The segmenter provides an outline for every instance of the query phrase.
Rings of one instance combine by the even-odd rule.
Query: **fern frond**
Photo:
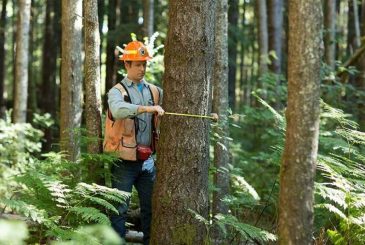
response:
[[[110,203],[107,201],[101,198],[88,195],[85,197],[92,202],[101,206],[117,214],[119,214],[118,210]]]
[[[342,218],[342,219],[347,220],[347,216],[339,209],[333,205],[328,203],[323,203],[325,204],[318,204],[313,207],[318,208],[323,208],[335,214],[336,214]]]
[[[101,213],[98,209],[90,207],[73,207],[68,210],[71,212],[73,212],[80,216],[83,220],[89,223],[92,222],[97,222],[95,223],[110,225],[110,221],[108,217],[105,214]]]
[[[29,218],[30,218],[35,222],[41,224],[47,221],[47,213],[45,210],[41,210],[34,206],[23,201],[18,200],[4,199],[0,199],[0,203],[10,209]]]

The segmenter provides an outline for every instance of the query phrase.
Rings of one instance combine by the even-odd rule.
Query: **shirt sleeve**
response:
[[[118,89],[114,88],[112,88],[108,93],[108,103],[110,111],[114,119],[120,119],[131,118],[137,115],[137,112],[139,105],[132,104],[124,101],[124,99],[121,93]]]

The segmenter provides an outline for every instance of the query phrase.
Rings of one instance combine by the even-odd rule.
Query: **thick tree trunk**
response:
[[[157,175],[153,199],[153,212],[151,244],[202,244],[207,237],[206,229],[203,223],[194,217],[193,211],[207,219],[209,211],[208,190],[209,146],[209,121],[200,119],[175,117],[166,115],[162,120],[158,159],[157,160]],[[169,25],[165,53],[164,96],[163,107],[166,111],[208,115],[211,102],[211,77],[213,65],[214,39],[214,0],[199,0],[195,1],[179,0],[171,0],[169,7]]]
[[[256,5],[258,24],[258,37],[259,53],[260,57],[259,62],[259,76],[263,76],[262,75],[267,72],[268,68],[267,64],[269,63],[267,62],[268,56],[268,36],[267,15],[267,11],[266,0],[258,0],[256,1]]]
[[[5,59],[6,55],[5,50],[5,32],[7,20],[6,17],[6,12],[7,0],[3,0],[2,3],[1,7],[0,34],[0,118],[3,118],[5,115],[5,111],[6,109],[4,97],[5,71]]]
[[[229,98],[229,107],[234,111],[236,104],[236,77],[237,55],[237,37],[238,15],[239,15],[238,10],[238,0],[229,0],[228,20],[229,24],[229,39],[230,41],[228,47],[229,69],[228,68]]]
[[[16,62],[15,75],[15,95],[14,102],[13,121],[16,123],[26,123],[28,90],[28,70],[29,48],[29,41],[30,19],[31,0],[18,0],[19,8],[17,25],[16,44],[16,57],[15,64]]]
[[[85,16],[84,26],[85,30],[85,102],[85,116],[87,135],[90,140],[88,143],[87,149],[89,153],[101,153],[102,149],[102,144],[101,139],[102,135],[101,124],[101,105],[100,82],[100,39],[98,19],[98,15],[97,0],[87,0],[84,2]]]
[[[81,106],[82,98],[82,76],[81,69],[82,61],[81,57],[82,49],[82,0],[64,0],[62,3],[62,52],[61,75],[61,93],[60,126],[60,138],[61,150],[67,153],[67,159],[71,161],[75,161],[79,158],[80,152],[80,145],[79,136],[77,131],[81,125],[81,118],[82,110]]]
[[[154,31],[154,0],[143,0],[144,6],[143,10],[144,20],[144,36],[147,37],[151,37]]]
[[[337,13],[336,8],[336,1],[332,0],[326,0],[324,5],[325,9],[324,14],[325,12],[324,19],[324,26],[325,30],[324,41],[325,48],[324,53],[325,51],[325,57],[324,57],[326,64],[332,68],[333,69],[335,68],[335,64],[336,54],[335,55],[336,47],[336,40],[335,42],[336,34],[336,17]]]
[[[268,23],[269,39],[269,50],[275,51],[277,59],[271,58],[271,64],[269,67],[272,72],[276,74],[281,74],[282,70],[281,68],[282,56],[282,45],[283,23],[283,0],[268,0],[268,10],[269,16],[268,14],[269,19]]]
[[[213,112],[217,113],[220,117],[219,124],[215,128],[215,132],[220,136],[214,146],[214,165],[216,169],[216,173],[214,175],[214,186],[219,189],[213,193],[213,200],[212,211],[213,217],[219,213],[224,214],[228,214],[228,206],[223,201],[224,197],[229,194],[229,142],[227,138],[229,136],[228,117],[228,47],[228,5],[227,0],[221,0],[216,3],[215,44],[215,61],[213,77],[213,86],[214,90],[213,97]],[[218,231],[213,235],[218,243],[224,239],[222,230],[218,229]]]
[[[313,198],[314,180],[318,145],[320,102],[320,78],[322,30],[322,17],[321,0],[290,0],[289,5],[289,42],[288,65],[288,107],[286,113],[287,122],[285,148],[283,155],[280,177],[279,236],[279,244],[313,244],[312,238],[313,218]]]

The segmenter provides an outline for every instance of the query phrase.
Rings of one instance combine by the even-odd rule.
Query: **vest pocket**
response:
[[[124,119],[124,135],[126,136],[130,136],[134,134],[134,127],[135,127],[134,123],[134,119]]]

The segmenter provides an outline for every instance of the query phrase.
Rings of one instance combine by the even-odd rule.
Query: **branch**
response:
[[[363,53],[364,53],[365,49],[365,42],[361,47],[357,49],[355,53],[354,53],[352,57],[351,57],[344,63],[343,67],[346,68],[347,68],[357,62]],[[345,73],[344,69],[343,71],[338,71],[336,74],[336,76],[340,77]]]

